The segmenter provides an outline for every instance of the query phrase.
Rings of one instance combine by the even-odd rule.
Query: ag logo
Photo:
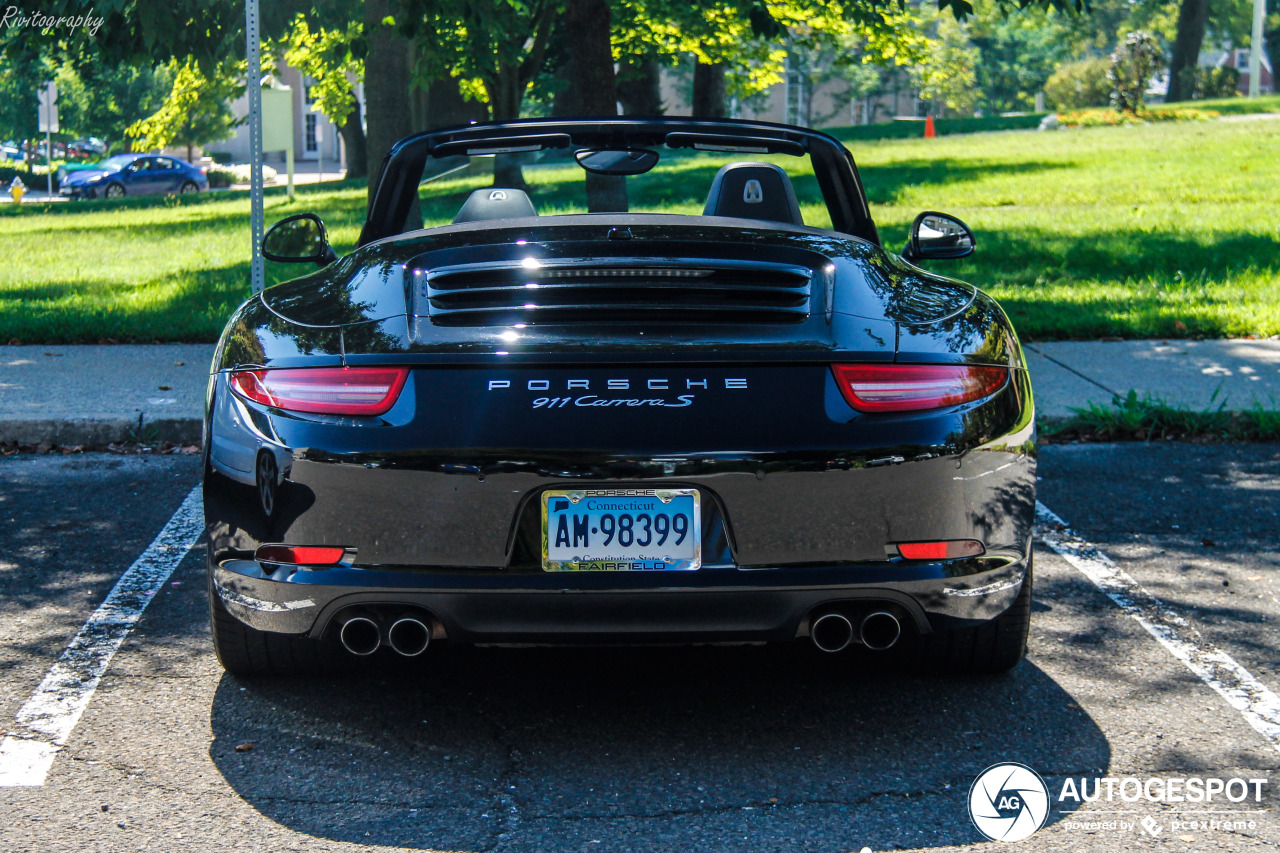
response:
[[[1044,825],[1049,812],[1049,796],[1044,780],[1033,770],[1018,763],[1002,763],[991,766],[976,778],[970,790],[968,806],[971,818],[977,829],[990,840],[1015,842],[1028,837]]]
[[[745,182],[743,197],[744,203],[763,203],[763,191],[759,180],[751,179]]]

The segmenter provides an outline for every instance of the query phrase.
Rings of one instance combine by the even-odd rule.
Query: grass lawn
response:
[[[966,262],[933,265],[936,270],[971,281],[999,297],[1025,338],[1158,337],[1272,335],[1280,333],[1280,224],[1275,201],[1280,183],[1280,120],[1250,119],[1050,132],[1025,131],[911,140],[851,141],[884,241],[900,248],[913,215],[926,208],[951,212],[968,221],[979,237],[978,253]],[[216,193],[197,198],[0,207],[0,342],[36,343],[215,339],[231,309],[248,295],[247,196]],[[301,190],[293,203],[277,191],[267,198],[267,223],[293,213],[313,210],[322,216],[340,253],[354,245],[364,213],[365,189],[356,184]],[[632,194],[633,207],[699,212],[714,169],[700,158],[680,158],[643,177]],[[539,185],[535,200],[544,213],[576,209],[579,183],[568,167],[529,169],[528,178]],[[429,224],[449,221],[470,188],[484,184],[483,178],[464,178],[427,185],[423,212]],[[297,267],[268,263],[269,282],[302,272]],[[796,176],[802,199],[813,177]],[[805,207],[806,219],[815,221],[816,207]]]

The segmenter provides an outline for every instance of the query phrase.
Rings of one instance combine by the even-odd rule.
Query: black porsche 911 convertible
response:
[[[833,137],[805,129],[759,122],[608,118],[479,124],[415,135],[396,144],[383,164],[356,250],[338,259],[318,218],[303,214],[275,224],[262,243],[267,259],[319,264],[323,269],[265,290],[235,311],[217,347],[207,394],[205,490],[213,635],[219,659],[234,674],[287,673],[371,655],[419,656],[432,644],[739,643],[804,640],[832,654],[856,645],[926,668],[989,673],[1014,667],[1024,655],[1030,613],[1036,452],[1032,394],[1018,338],[998,304],[973,286],[925,271],[911,262],[963,257],[975,249],[971,229],[945,213],[921,213],[900,256],[882,246],[852,157]],[[494,186],[479,166],[495,156],[508,166],[518,157],[526,187]]]

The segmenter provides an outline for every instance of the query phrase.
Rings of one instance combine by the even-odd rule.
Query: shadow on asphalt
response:
[[[925,678],[880,671],[866,661],[825,658],[806,646],[767,648],[597,649],[436,649],[423,662],[344,679],[220,681],[212,709],[212,760],[236,792],[265,816],[297,832],[338,841],[455,850],[710,850],[838,850],[966,844],[982,840],[968,820],[965,802],[973,777],[996,761],[1021,761],[1051,777],[1107,768],[1111,752],[1104,734],[1059,685],[1030,662],[999,678]]]

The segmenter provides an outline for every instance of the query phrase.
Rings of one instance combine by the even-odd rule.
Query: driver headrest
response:
[[[722,216],[782,222],[798,225],[804,225],[790,178],[780,166],[761,162],[739,162],[725,165],[715,175],[704,210],[703,216]]]
[[[472,192],[453,220],[454,224],[477,221],[538,216],[537,211],[532,202],[524,191],[517,189],[490,187]]]

